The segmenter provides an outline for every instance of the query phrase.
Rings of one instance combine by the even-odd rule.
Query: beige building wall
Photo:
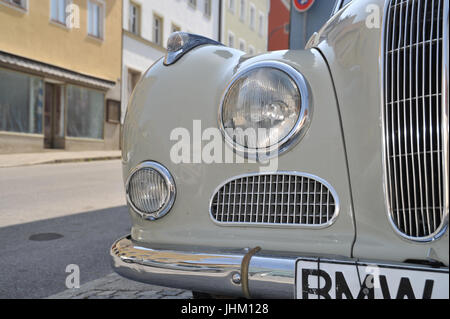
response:
[[[64,93],[67,97],[67,86],[72,85],[104,93],[104,112],[103,135],[102,139],[80,138],[71,137],[66,134],[63,148],[67,150],[100,150],[120,149],[120,123],[112,122],[107,120],[107,100],[117,101],[120,106],[121,94],[120,90],[121,82],[122,48],[122,0],[91,0],[101,5],[104,10],[103,21],[100,25],[102,36],[96,38],[88,33],[88,0],[74,0],[68,1],[76,10],[72,12],[71,26],[51,20],[51,0],[21,0],[24,8],[17,7],[9,0],[0,0],[0,51],[17,57],[34,61],[38,64],[43,64],[62,69],[61,72],[75,72],[77,77],[91,77],[105,83],[109,83],[108,88],[74,80],[69,80],[61,77],[59,73],[46,73],[30,65],[32,62],[10,64],[0,61],[0,70],[13,71],[32,76],[37,77],[46,83],[55,83],[62,88]],[[34,134],[11,131],[0,131],[0,153],[11,153],[36,152],[44,150],[44,133]],[[67,109],[65,114],[67,122]]]
[[[4,0],[0,0],[0,46],[0,50],[17,55],[92,76],[116,82],[120,78],[121,70],[121,48],[122,0],[102,0],[106,7],[105,14],[104,39],[98,39],[88,35],[87,6],[88,0],[73,0],[73,4],[77,5],[80,10],[80,20],[79,28],[69,28],[50,20],[50,0],[27,0],[27,10],[22,10],[6,4]]]
[[[224,0],[222,13],[223,17],[223,21],[222,38],[225,45],[239,49],[243,49],[246,53],[255,54],[267,51],[268,44],[267,40],[268,24],[268,17],[270,9],[270,0]]]

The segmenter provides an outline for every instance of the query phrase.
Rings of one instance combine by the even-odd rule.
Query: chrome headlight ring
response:
[[[159,219],[165,216],[169,212],[173,205],[175,201],[176,195],[176,186],[173,178],[169,171],[162,165],[156,162],[147,161],[140,164],[131,171],[128,177],[125,185],[126,191],[126,197],[128,205],[130,206],[132,210],[143,218],[147,220],[154,221]],[[156,172],[163,180],[167,189],[167,195],[164,203],[161,207],[156,210],[152,212],[145,211],[137,206],[133,201],[130,187],[133,177],[139,172],[144,170],[148,170]]]
[[[239,155],[245,158],[253,160],[262,161],[278,156],[287,151],[296,145],[306,133],[311,121],[312,112],[309,87],[303,75],[293,67],[283,62],[277,61],[261,61],[244,68],[235,75],[227,86],[221,99],[218,117],[218,124],[226,143]],[[295,124],[287,136],[283,138],[275,144],[265,148],[261,148],[251,149],[237,143],[230,137],[226,131],[223,120],[224,103],[230,90],[236,82],[244,76],[253,71],[264,68],[269,69],[273,69],[284,72],[296,85],[300,96],[300,110],[298,118]]]

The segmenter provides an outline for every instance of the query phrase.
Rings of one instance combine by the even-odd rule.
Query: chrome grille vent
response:
[[[329,184],[315,176],[290,172],[286,173],[279,172],[275,174],[259,174],[242,176],[229,181],[218,188],[214,194],[210,206],[211,216],[215,222],[226,225],[235,225],[278,226],[282,225],[289,226],[300,226],[321,228],[331,225],[338,215],[339,206],[336,193]]]
[[[447,228],[448,207],[448,0],[392,0],[387,2],[385,17],[383,70],[384,93],[383,116],[385,151],[385,162],[386,194],[390,218],[397,232],[409,239],[424,241],[435,239]]]

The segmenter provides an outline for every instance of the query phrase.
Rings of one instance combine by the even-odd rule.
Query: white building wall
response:
[[[218,40],[218,0],[212,0],[211,16],[209,17],[204,14],[204,10],[205,0],[197,0],[197,7],[195,10],[188,4],[189,0],[134,0],[133,2],[141,6],[142,16],[141,36],[145,39],[153,41],[152,31],[153,27],[153,15],[156,14],[164,19],[164,30],[163,43],[166,44],[170,33],[172,23],[180,27],[184,31],[199,34],[214,39]],[[130,0],[124,0],[123,26],[124,30],[128,30],[129,18],[129,6]]]
[[[170,36],[173,24],[181,28],[182,31],[199,34],[213,39],[218,40],[219,26],[218,8],[219,0],[211,0],[211,16],[204,15],[204,10],[205,0],[197,0],[197,6],[195,9],[188,4],[189,0],[123,0],[123,30],[124,28],[123,45],[122,92],[122,124],[123,122],[129,98],[128,85],[128,70],[138,71],[142,74],[155,62],[165,54],[165,49],[168,38]],[[129,31],[129,25],[130,1],[140,6],[141,13],[140,20],[140,35],[131,35],[125,31]],[[153,18],[155,14],[163,19],[163,35],[162,47],[153,43]]]
[[[127,106],[129,102],[129,91],[128,87],[129,83],[128,75],[130,70],[144,74],[147,69],[154,63],[166,54],[162,48],[157,48],[150,46],[150,45],[124,34],[123,37],[123,48],[122,80],[121,116],[121,123],[123,123],[125,116]]]

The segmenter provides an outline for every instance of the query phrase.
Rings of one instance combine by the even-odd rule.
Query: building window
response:
[[[66,25],[66,16],[67,18],[66,10],[69,0],[51,0],[51,20],[58,23],[65,25]]]
[[[228,8],[233,14],[235,11],[235,0],[228,0]]]
[[[211,9],[212,4],[211,6],[211,0],[205,0],[204,5],[204,15],[208,17],[212,16],[211,15],[212,7]]]
[[[163,45],[163,19],[160,17],[156,15],[154,15],[153,20],[153,42],[161,46]]]
[[[228,45],[230,48],[234,48],[234,34],[230,32],[229,31],[228,38]]]
[[[118,124],[120,123],[121,115],[120,101],[117,101],[108,99],[106,105],[107,105],[106,116],[106,121],[110,123]]]
[[[94,37],[103,39],[104,36],[103,32],[104,20],[104,3],[99,1],[89,0],[88,3],[88,34]]]
[[[5,3],[12,6],[12,7],[21,9],[22,10],[27,10],[28,6],[28,0],[0,0],[0,3]]]
[[[42,79],[26,75],[21,73],[10,71],[0,69],[0,131],[23,133],[42,134],[44,95],[44,83]]]
[[[240,39],[239,42],[239,50],[244,51],[245,53],[246,49],[246,44],[244,40],[242,39]]]
[[[261,36],[261,38],[264,34],[264,17],[263,13],[259,13],[259,17],[258,30],[259,36]]]
[[[188,0],[188,4],[193,8],[196,9],[197,5],[197,1],[195,0]]]
[[[179,25],[173,24],[172,23],[171,29],[171,33],[179,32],[181,31],[181,27],[177,26]]]
[[[250,55],[254,55],[255,53],[256,52],[254,47],[250,45],[249,48],[249,53]]]
[[[254,5],[252,3],[250,6],[250,28],[253,30],[255,30],[256,10]]]
[[[129,21],[129,31],[137,35],[140,35],[140,31],[141,11],[140,6],[136,4],[131,2],[130,4]]]
[[[240,20],[244,22],[245,22],[246,14],[246,1],[244,0],[240,0]]]
[[[130,97],[138,82],[141,76],[141,73],[136,71],[130,70],[128,70],[128,97]]]
[[[67,85],[67,136],[76,138],[80,138],[103,139],[104,115],[104,103],[105,95],[100,92],[92,90],[71,85]]]

